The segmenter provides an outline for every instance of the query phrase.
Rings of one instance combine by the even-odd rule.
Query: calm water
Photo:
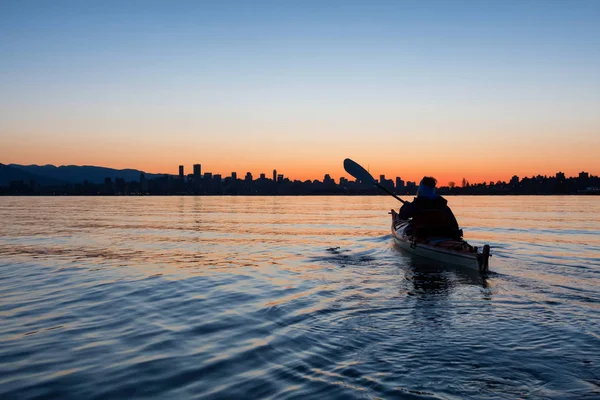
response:
[[[389,209],[400,205],[391,197],[146,197],[38,198],[0,197],[0,398],[123,399],[148,397],[163,398],[308,398],[513,399],[517,397],[571,399],[600,398],[600,197],[453,197],[448,199],[472,245],[492,245],[491,273],[484,277],[457,267],[436,265],[411,257],[394,247],[389,230]]]

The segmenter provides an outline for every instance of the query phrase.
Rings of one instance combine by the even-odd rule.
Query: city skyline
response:
[[[449,181],[445,183],[436,178],[438,187],[445,186],[453,186],[460,187],[462,182],[467,182],[470,184],[483,184],[501,182],[505,183],[513,181],[516,177],[518,183],[521,178],[533,178],[538,177],[564,179],[582,177],[596,176],[593,172],[591,173],[587,170],[582,170],[574,174],[565,173],[562,169],[551,174],[538,174],[524,175],[512,174],[509,178],[494,180],[471,181],[466,176],[459,179]],[[273,181],[281,181],[285,178],[291,181],[324,181],[331,180],[339,184],[343,181],[353,181],[356,179],[344,172],[338,177],[326,172],[322,174],[322,178],[304,179],[300,179],[277,172],[275,167],[270,178],[268,172],[261,172],[256,174],[251,171],[244,171],[241,176],[254,179],[270,179]],[[201,163],[194,163],[192,172],[187,173],[186,165],[182,164],[178,165],[178,174],[160,173],[152,173],[155,175],[167,175],[180,178],[187,180],[191,179],[220,177],[224,179],[230,178],[237,179],[238,171],[232,171],[228,174],[220,171],[215,173],[210,170],[203,169]],[[417,179],[405,179],[401,176],[392,174],[388,175],[383,173],[379,174],[369,171],[380,184],[385,180],[391,181],[393,186],[397,187],[396,183],[401,180],[403,186],[407,184],[417,185],[422,177]]]
[[[599,172],[600,110],[600,3],[594,1],[452,2],[424,1],[235,2],[148,2],[85,3],[70,1],[58,3],[7,1],[0,4],[0,162],[7,164],[103,165],[115,168],[135,168],[151,172],[177,174],[177,166],[201,159],[218,171],[246,170],[269,174],[274,165],[297,179],[317,179],[325,172],[337,177],[344,175],[340,160],[351,157],[388,176],[399,174],[413,181],[430,174],[444,182],[466,178],[472,181],[502,180],[511,175]]]
[[[249,180],[254,181],[260,179],[280,182],[286,180],[293,182],[305,182],[309,181],[324,182],[330,181],[339,184],[356,180],[345,172],[338,176],[328,173],[324,173],[319,177],[311,179],[301,179],[278,172],[276,168],[272,170],[272,175],[266,172],[255,173],[251,171],[244,170],[238,175],[238,171],[222,172],[203,168],[203,164],[197,162],[192,164],[192,168],[187,169],[185,164],[178,164],[176,173],[154,173],[147,171],[129,168],[121,169],[113,169],[105,166],[47,165],[27,165],[11,164],[6,166],[27,169],[31,167],[41,168],[50,167],[58,169],[67,167],[109,169],[114,173],[125,171],[129,174],[133,171],[156,178],[168,176],[172,178],[190,182],[208,179],[212,180],[218,178],[223,181],[227,179]],[[436,178],[438,187],[461,187],[466,182],[473,185],[495,183],[517,182],[522,179],[533,179],[541,177],[546,179],[553,178],[562,180],[574,178],[585,179],[591,176],[598,177],[595,173],[585,169],[574,174],[565,173],[563,169],[550,174],[540,174],[522,175],[514,174],[498,180],[471,180],[465,177],[447,182],[443,182]],[[377,181],[383,183],[386,179],[393,187],[397,187],[400,179],[402,186],[417,186],[421,178],[412,179],[396,174],[380,174],[370,171]],[[0,166],[5,165],[0,162]]]
[[[390,176],[398,174],[399,169],[407,172],[399,172],[410,180],[418,181],[424,176],[432,176],[445,185],[451,181],[459,181],[465,178],[470,181],[485,182],[509,179],[512,175],[525,176],[532,176],[543,175],[550,176],[562,171],[568,176],[576,176],[582,171],[587,171],[592,174],[600,174],[600,161],[589,163],[580,162],[575,166],[554,168],[554,164],[545,168],[536,168],[536,164],[532,163],[528,167],[516,168],[512,170],[508,169],[494,173],[481,172],[477,168],[470,170],[462,170],[449,165],[443,168],[433,169],[425,166],[416,168],[390,167],[380,166],[375,163],[362,162],[375,176],[383,175]],[[90,166],[119,169],[136,169],[148,173],[160,175],[160,174],[177,175],[179,166],[184,165],[187,176],[191,172],[196,161],[191,161],[187,164],[174,164],[161,170],[149,170],[139,166],[130,164],[125,161],[112,165],[94,165],[90,163],[74,164],[70,163],[10,162],[0,159],[0,163],[6,164],[33,165],[44,165],[65,166],[73,165],[82,166]],[[294,176],[293,172],[285,174],[301,181],[320,179],[326,174],[333,176],[349,178],[338,159],[325,165],[334,165],[329,169],[336,172],[326,172],[319,169],[314,165],[308,165],[301,170],[297,170]],[[273,167],[261,162],[262,167],[253,167],[249,168],[231,163],[225,163],[229,168],[221,169],[213,168],[207,172],[219,171],[222,175],[234,171],[240,173],[243,169],[244,175],[247,171],[257,176],[263,173],[269,175]],[[279,166],[276,170],[284,171]],[[441,173],[436,173],[432,170],[437,170]],[[589,164],[592,168],[585,165]]]
[[[134,170],[112,170],[104,168],[90,167],[19,166],[14,164],[7,166],[0,164],[0,195],[220,195],[374,195],[383,194],[378,188],[384,188],[388,194],[393,192],[400,195],[416,195],[419,182],[413,181],[405,181],[399,176],[387,178],[384,174],[379,176],[377,188],[371,183],[340,177],[338,182],[327,173],[322,180],[307,181],[293,180],[274,170],[272,176],[262,173],[257,177],[248,172],[239,180],[234,170],[229,176],[208,172],[202,173],[200,164],[194,164],[193,173],[185,174],[185,169],[180,165],[178,175],[148,175],[142,171]],[[443,195],[547,195],[551,194],[574,195],[600,195],[600,178],[582,170],[577,176],[570,177],[559,171],[553,176],[538,176],[526,177],[512,176],[510,180],[493,182],[470,182],[464,178],[461,182],[451,182],[448,186],[438,185],[438,192]]]

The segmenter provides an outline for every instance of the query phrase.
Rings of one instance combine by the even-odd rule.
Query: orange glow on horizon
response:
[[[178,165],[184,165],[186,175],[192,173],[194,164],[198,163],[202,164],[202,173],[209,172],[227,177],[236,171],[238,178],[242,179],[247,172],[251,172],[255,180],[262,172],[270,179],[274,170],[292,180],[322,180],[325,174],[329,174],[338,183],[341,176],[353,180],[351,176],[343,170],[343,158],[323,161],[317,160],[303,164],[260,162],[249,162],[244,165],[227,162],[204,163],[200,160],[180,162],[150,162],[146,160],[108,160],[92,157],[74,157],[66,162],[42,156],[39,160],[21,160],[3,157],[2,163],[7,164],[13,163],[26,165],[33,164],[43,165],[50,164],[58,166],[63,165],[90,165],[118,169],[136,169],[150,173],[178,174]],[[489,163],[481,167],[477,164],[469,165],[465,163],[460,164],[428,163],[424,161],[420,163],[409,163],[405,165],[388,162],[374,163],[364,162],[359,158],[354,159],[365,167],[377,180],[381,175],[394,180],[399,175],[405,182],[410,181],[419,182],[423,176],[434,176],[438,181],[438,186],[446,186],[451,180],[459,187],[464,177],[471,183],[509,181],[514,174],[521,178],[539,175],[553,176],[560,171],[565,173],[567,177],[577,176],[583,170],[597,176],[599,169],[598,162],[586,164],[594,168],[585,167],[583,162],[578,163],[570,162],[571,166],[558,167],[558,163],[531,162],[527,163],[516,163],[501,165]]]
[[[600,161],[595,149],[600,148],[600,137],[593,129],[585,131],[575,141],[559,129],[542,135],[528,135],[525,131],[507,135],[491,130],[479,136],[472,132],[457,136],[439,134],[435,131],[425,131],[422,135],[410,136],[406,134],[382,133],[371,141],[362,131],[355,133],[345,126],[329,134],[325,129],[309,131],[310,135],[295,130],[286,135],[277,136],[271,132],[243,136],[239,131],[201,135],[184,132],[174,135],[159,131],[144,136],[128,135],[123,136],[118,132],[102,135],[92,130],[88,135],[62,134],[50,129],[44,134],[35,134],[35,140],[22,141],[22,135],[31,133],[16,129],[10,135],[0,131],[0,162],[6,164],[92,165],[120,169],[132,168],[151,173],[178,174],[178,165],[184,165],[186,174],[191,173],[193,164],[200,163],[204,172],[228,176],[235,171],[241,179],[249,171],[256,178],[262,173],[271,178],[273,169],[293,180],[322,180],[326,173],[338,182],[341,177],[351,178],[343,169],[342,162],[348,156],[369,170],[376,179],[382,174],[392,180],[398,175],[405,181],[418,181],[425,175],[434,176],[442,187],[452,180],[459,186],[464,176],[470,183],[509,181],[514,174],[521,178],[539,175],[553,176],[560,171],[569,176],[577,176],[582,170],[594,175],[600,174]]]

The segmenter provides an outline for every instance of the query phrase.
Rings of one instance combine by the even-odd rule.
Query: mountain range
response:
[[[111,178],[113,181],[118,178],[122,178],[126,181],[139,181],[141,173],[146,172],[134,169],[123,169],[121,170],[103,167],[93,166],[80,166],[72,165],[62,166],[46,165],[40,166],[38,165],[0,164],[0,185],[7,186],[10,182],[22,180],[28,184],[32,179],[38,184],[43,186],[73,184],[83,183],[86,179],[89,183],[99,184],[104,182],[106,178]],[[146,173],[146,179],[152,179],[165,174],[150,174]]]

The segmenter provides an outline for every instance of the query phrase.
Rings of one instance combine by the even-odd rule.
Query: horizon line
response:
[[[136,168],[116,168],[105,166],[82,164],[84,165],[70,164],[63,164],[59,165],[51,164],[18,164],[14,163],[6,164],[0,162],[0,165],[10,166],[14,165],[26,167],[52,167],[56,168],[65,167],[87,167],[111,169],[117,171],[135,171],[146,174],[153,175],[163,175],[179,177],[179,173],[150,172]],[[552,177],[556,178],[556,175],[564,172],[558,171],[553,175],[543,175],[539,174],[531,175],[530,178],[542,177],[547,178]],[[291,181],[300,181],[302,182],[319,180],[320,178],[300,180],[301,179],[293,179],[289,176],[282,175]],[[470,184],[487,183],[493,180],[485,180],[482,182],[475,182],[471,183],[468,178],[462,176],[461,180],[465,180]],[[513,173],[509,180],[516,175],[519,179],[528,178],[530,177],[526,175],[522,176]],[[390,180],[394,180],[398,178],[402,179],[399,175],[392,178],[388,177],[384,174],[379,174]],[[205,173],[209,173],[213,175],[223,175],[223,174],[207,171],[200,174],[202,177]],[[588,171],[582,171],[579,173],[587,173],[591,177],[598,176]],[[578,178],[578,175],[568,176],[565,175],[565,179],[574,178]],[[348,179],[348,175],[352,178],[355,178],[348,174],[339,177],[337,179],[343,178]],[[262,172],[258,174],[264,174],[267,179],[270,179],[267,172]],[[328,174],[334,181],[336,178],[331,176],[329,173],[324,173],[323,178]],[[446,182],[447,186],[451,182],[455,182],[454,180],[450,180]],[[184,174],[184,178],[194,174]],[[508,181],[496,180],[496,182],[506,182]],[[232,171],[228,174],[237,173],[237,171]],[[224,176],[223,179],[232,177],[230,176]],[[411,182],[409,179],[404,182]],[[247,171],[245,173],[251,173],[253,172]],[[277,167],[272,169],[276,171]],[[242,179],[238,177],[237,179]]]

